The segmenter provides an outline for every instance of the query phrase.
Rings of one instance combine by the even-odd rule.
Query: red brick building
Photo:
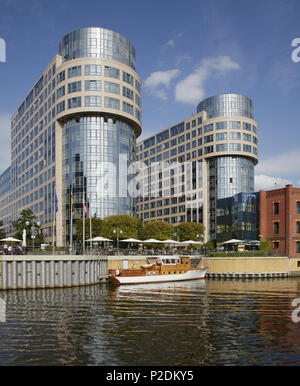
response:
[[[295,188],[291,185],[286,185],[285,188],[268,191],[260,191],[260,235],[261,241],[268,239],[271,245],[272,251],[276,254],[289,256],[293,257],[300,256],[300,188]]]

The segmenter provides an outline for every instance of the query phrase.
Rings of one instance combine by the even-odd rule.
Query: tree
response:
[[[93,217],[92,219],[91,217],[92,229],[92,238],[100,236],[102,231],[102,226],[103,220],[99,218]],[[80,219],[76,220],[76,239],[80,242],[83,238],[83,219]],[[90,237],[90,219],[88,218],[86,219],[85,220],[85,238],[87,241]]]
[[[199,223],[181,223],[176,227],[177,233],[177,240],[180,241],[194,240],[195,241],[203,241],[205,228],[204,228],[203,224]]]
[[[139,219],[132,217],[128,215],[115,215],[117,216],[112,216],[104,218],[102,223],[101,232],[101,236],[104,237],[115,240],[117,239],[117,232],[114,233],[114,230],[122,230],[122,233],[119,233],[119,240],[124,239],[131,238],[135,238],[137,239],[139,235],[139,231],[141,227],[141,222]]]
[[[216,240],[209,240],[208,242],[204,244],[204,247],[210,250],[210,251],[214,251],[216,247]]]
[[[2,228],[3,226],[3,222],[4,221],[0,220],[0,239],[1,239],[5,237],[5,234]]]
[[[155,221],[151,222],[148,222],[144,227],[142,230],[141,235],[143,239],[151,239],[153,238],[159,240],[173,239],[174,227],[170,224],[168,222],[160,221]]]
[[[31,227],[34,226],[36,231],[36,234],[34,244],[36,245],[40,245],[43,241],[44,239],[43,234],[40,228],[40,225],[37,225],[36,218],[36,217],[31,210],[32,209],[25,209],[20,212],[20,213],[19,217],[17,221],[13,223],[13,225],[16,229],[16,233],[14,235],[15,238],[22,240],[23,238],[23,231],[25,228],[26,232],[26,244],[28,245],[32,245],[32,232]],[[26,222],[29,222],[29,225],[26,224]]]
[[[260,242],[260,250],[265,251],[269,250],[270,248],[270,243],[268,239],[265,240]]]

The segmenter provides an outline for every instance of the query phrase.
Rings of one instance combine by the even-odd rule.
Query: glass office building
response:
[[[216,240],[218,245],[221,246],[223,242],[233,239],[246,240],[250,241],[253,240],[258,240],[259,232],[259,193],[254,193],[250,194],[246,193],[240,193],[231,197],[224,198],[217,200],[216,221],[217,224],[216,229]]]
[[[75,240],[76,220],[83,217],[82,203],[83,199],[92,216],[103,217],[119,214],[135,215],[134,201],[128,193],[129,178],[126,168],[135,160],[136,150],[136,139],[141,133],[141,81],[135,70],[136,62],[135,49],[129,40],[117,32],[96,27],[78,29],[69,33],[61,39],[58,52],[29,92],[11,119],[11,166],[9,170],[10,185],[8,190],[4,189],[0,197],[2,219],[6,225],[6,232],[13,232],[13,224],[22,209],[31,209],[40,223],[46,240],[52,242],[52,231],[55,218],[55,238],[58,246],[68,245],[70,238],[70,219],[73,219],[73,231]],[[71,217],[71,193],[75,211]],[[55,193],[58,200],[58,212],[55,211]],[[6,180],[8,173],[1,178]]]
[[[217,200],[235,195],[242,192],[251,194],[254,190],[254,167],[258,161],[258,127],[253,118],[253,103],[249,97],[238,94],[220,94],[206,99],[198,104],[196,113],[184,120],[167,128],[137,144],[137,154],[140,165],[139,179],[141,186],[141,190],[137,209],[139,217],[145,222],[157,220],[163,220],[175,225],[181,222],[202,222],[206,230],[205,239],[216,239],[216,206]]]

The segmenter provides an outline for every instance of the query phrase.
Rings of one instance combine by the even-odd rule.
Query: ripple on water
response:
[[[300,365],[300,326],[291,321],[292,308],[292,298],[299,297],[300,279],[278,279],[274,280],[213,280],[149,285],[125,286],[114,288],[104,285],[81,288],[49,290],[11,291],[0,294],[6,302],[6,323],[0,323],[0,365],[7,365],[239,365]]]

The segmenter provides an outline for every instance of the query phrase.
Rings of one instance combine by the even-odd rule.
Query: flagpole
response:
[[[90,198],[88,198],[89,208],[89,214],[90,230],[90,248],[92,254],[92,224],[91,213]]]
[[[54,247],[54,239],[55,227],[56,213],[56,209],[55,194],[56,192],[54,188],[53,197],[53,226],[52,243],[53,256],[55,254]]]
[[[83,191],[82,204],[83,220],[83,255],[85,252],[85,206],[84,193]]]
[[[73,189],[71,184],[71,193],[70,204],[71,202],[70,209],[70,215],[71,213],[70,220],[70,250],[72,253],[73,239],[73,202],[72,191]]]

